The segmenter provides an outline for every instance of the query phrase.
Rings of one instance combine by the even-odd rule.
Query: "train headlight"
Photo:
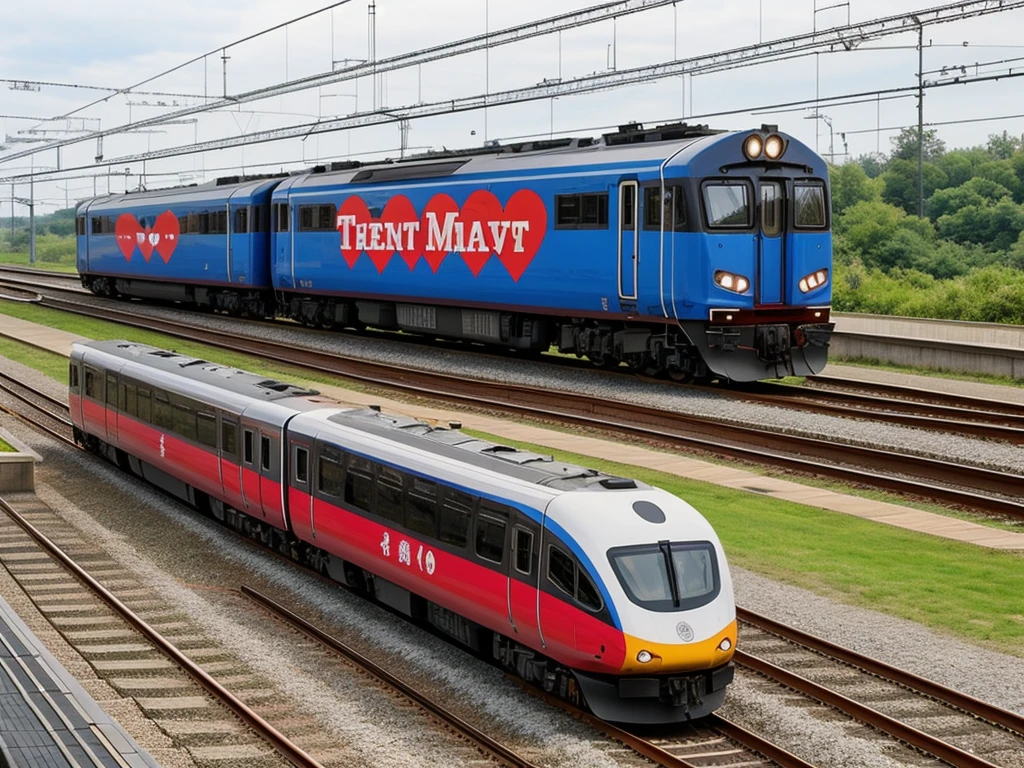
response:
[[[645,664],[650,662],[653,658],[652,653],[646,650],[642,650],[638,653],[636,658],[638,662]]]
[[[714,282],[724,289],[741,294],[746,292],[750,286],[750,282],[746,277],[722,270],[717,270],[714,274]]]
[[[799,287],[802,292],[806,293],[821,287],[825,285],[828,281],[828,269],[821,269],[802,278],[799,282]]]
[[[744,153],[748,160],[752,161],[760,158],[764,150],[764,141],[760,135],[756,134],[751,134],[744,142],[743,147]]]
[[[776,134],[772,134],[767,137],[764,144],[764,152],[767,158],[771,160],[778,160],[783,154],[785,150],[785,143],[782,137]]]
[[[725,652],[729,651],[732,647],[732,641],[727,637],[722,640],[718,646],[718,650]]]

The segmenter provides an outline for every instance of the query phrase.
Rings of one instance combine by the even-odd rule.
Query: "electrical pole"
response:
[[[30,265],[35,265],[35,230],[34,207],[34,175],[30,175],[30,190],[29,207],[30,229],[29,256],[29,261]]]
[[[918,158],[918,179],[919,217],[924,219],[925,209],[923,175],[924,146],[923,125],[923,107],[924,91],[923,68],[923,24],[919,24],[919,42],[918,46],[919,56],[918,89],[918,141],[919,145]]]

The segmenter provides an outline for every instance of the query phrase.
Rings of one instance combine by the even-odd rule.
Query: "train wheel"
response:
[[[678,383],[688,383],[692,381],[694,377],[693,372],[686,368],[671,367],[667,369],[669,377],[674,381]]]

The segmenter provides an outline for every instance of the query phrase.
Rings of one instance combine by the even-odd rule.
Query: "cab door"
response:
[[[508,559],[509,591],[509,609],[513,632],[513,636],[518,642],[535,647],[541,642],[538,621],[538,585],[540,530],[538,525],[517,511],[512,521],[511,542],[511,555]]]
[[[784,188],[781,182],[762,180],[760,184],[759,202],[760,216],[758,241],[759,245],[757,289],[754,303],[760,305],[784,303],[785,260],[783,230],[785,202],[784,197]]]
[[[243,470],[239,447],[239,426],[237,418],[225,413],[220,413],[220,446],[221,478],[224,497],[229,505],[238,509],[244,509],[244,504],[242,498],[242,474]]]
[[[637,301],[637,280],[639,261],[638,192],[639,183],[635,180],[624,180],[619,183],[618,194],[618,288],[620,300]]]

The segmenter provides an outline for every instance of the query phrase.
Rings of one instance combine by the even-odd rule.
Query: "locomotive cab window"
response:
[[[548,560],[548,580],[556,587],[566,594],[572,597],[575,591],[575,566],[572,558],[553,546],[550,546]]]
[[[793,209],[794,213],[794,227],[801,229],[825,229],[828,223],[827,219],[825,185],[819,181],[796,181],[794,185]]]
[[[719,594],[720,586],[717,560],[713,546],[708,542],[672,543],[666,541],[654,544],[613,548],[608,553],[610,562],[623,589],[631,602],[652,611],[667,611],[690,610],[710,603]]]
[[[750,201],[750,189],[746,182],[705,182],[703,189],[704,206],[707,226],[712,229],[749,229],[753,223]]]

